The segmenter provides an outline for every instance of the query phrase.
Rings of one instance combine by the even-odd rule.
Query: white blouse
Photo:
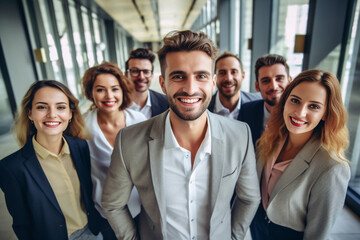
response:
[[[85,114],[84,117],[87,127],[91,134],[91,139],[87,140],[89,147],[90,151],[91,165],[91,174],[93,186],[93,198],[96,208],[105,219],[105,214],[104,216],[101,203],[103,188],[111,160],[111,156],[113,148],[107,140],[103,133],[98,124],[97,117],[97,109],[93,109]],[[129,126],[145,120],[147,120],[143,114],[128,108],[124,110],[125,118],[125,126]],[[139,214],[141,206],[140,198],[137,191],[134,186],[128,204],[129,210],[133,217]]]

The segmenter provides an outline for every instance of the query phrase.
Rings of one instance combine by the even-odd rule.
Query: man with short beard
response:
[[[256,78],[255,87],[257,91],[261,93],[262,100],[255,101],[244,104],[240,112],[240,120],[246,122],[250,127],[252,135],[254,146],[256,142],[260,137],[266,126],[266,123],[270,115],[271,110],[274,105],[278,103],[283,92],[292,79],[289,73],[289,67],[286,61],[286,58],[280,55],[274,54],[270,54],[261,57],[256,61],[255,68],[255,74]]]
[[[245,78],[245,74],[241,60],[235,55],[229,52],[225,52],[216,59],[215,64],[215,69],[217,85],[218,90],[213,96],[208,108],[210,111],[223,116],[231,118],[236,120],[240,120],[240,110],[242,105],[248,102],[261,99],[261,95],[258,93],[251,93],[240,91],[242,82]]]
[[[243,239],[260,201],[259,184],[255,168],[255,157],[249,128],[245,123],[229,119],[212,113],[207,110],[215,85],[215,77],[213,71],[213,65],[216,55],[217,49],[213,42],[204,33],[187,30],[170,32],[163,40],[164,45],[158,52],[161,68],[160,85],[169,102],[170,109],[163,113],[146,121],[122,129],[117,136],[110,166],[103,193],[102,205],[106,216],[118,239],[132,239],[151,240],[174,239],[178,240],[199,239]],[[135,224],[128,209],[127,204],[133,186],[137,188],[141,201],[141,211]],[[230,204],[235,191],[234,204]]]
[[[126,69],[127,77],[133,81],[135,86],[134,101],[130,108],[136,111],[140,112],[148,119],[157,115],[163,112],[168,109],[168,103],[165,95],[149,89],[151,82],[153,78],[153,70],[154,68],[153,63],[155,59],[155,56],[151,50],[146,48],[137,48],[130,52],[129,58],[126,62]]]

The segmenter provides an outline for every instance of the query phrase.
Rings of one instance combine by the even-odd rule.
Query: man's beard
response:
[[[210,98],[209,98],[203,93],[196,93],[192,95],[190,95],[184,92],[180,92],[182,93],[177,93],[172,97],[167,96],[168,102],[169,102],[169,106],[178,117],[183,120],[188,121],[192,121],[198,119],[206,110],[210,102]],[[182,97],[180,96],[187,97],[197,97],[195,96],[201,97],[202,104],[197,112],[193,113],[186,114],[187,110],[189,112],[193,111],[193,107],[185,108],[185,113],[181,113],[180,111],[172,99],[176,99],[178,97]]]

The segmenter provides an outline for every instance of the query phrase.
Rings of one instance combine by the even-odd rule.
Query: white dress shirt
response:
[[[223,116],[237,120],[240,111],[241,103],[241,95],[240,93],[239,99],[237,103],[237,105],[233,111],[231,113],[229,109],[224,107],[221,102],[219,96],[219,92],[216,93],[216,94],[214,107],[213,112],[219,115]]]
[[[87,127],[91,134],[91,139],[87,140],[89,146],[91,162],[91,174],[93,186],[93,198],[96,208],[100,213],[104,217],[101,204],[103,188],[108,170],[111,160],[111,156],[113,148],[107,140],[103,133],[98,124],[97,117],[97,108],[86,113],[84,117]],[[128,204],[129,209],[133,217],[139,214],[141,205],[140,199],[137,192],[136,188],[133,188]],[[126,126],[127,126],[146,120],[143,114],[140,113],[127,108],[124,110]]]
[[[267,126],[267,122],[270,116],[270,113],[265,106],[265,103],[264,106],[264,110],[263,125],[263,129],[265,130]]]
[[[190,239],[192,240],[196,239],[201,240],[209,239],[210,223],[211,214],[210,207],[210,166],[211,144],[211,136],[210,125],[208,121],[206,134],[196,154],[193,169],[191,165],[191,152],[181,147],[178,143],[171,128],[170,119],[168,114],[165,125],[165,140],[163,153],[165,193],[166,205],[166,212],[167,230],[166,235],[168,239],[186,240]]]
[[[134,102],[133,101],[129,108],[138,112],[142,113],[146,118],[146,119],[150,119],[152,117],[151,104],[150,96],[150,92],[148,90],[148,95],[146,103],[142,109],[141,109],[139,105],[138,105]]]

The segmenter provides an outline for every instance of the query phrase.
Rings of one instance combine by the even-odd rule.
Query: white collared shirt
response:
[[[240,111],[241,103],[241,95],[240,93],[239,99],[235,108],[231,113],[230,110],[224,107],[221,102],[219,96],[219,92],[216,93],[216,94],[214,107],[213,112],[219,115],[223,116],[237,120]]]
[[[211,214],[210,207],[210,172],[211,136],[210,125],[208,121],[206,134],[196,154],[193,169],[191,166],[191,152],[181,147],[178,143],[171,128],[170,119],[168,113],[165,124],[165,140],[163,153],[164,171],[165,195],[166,205],[167,239],[187,240],[189,239],[193,240],[196,239],[201,240],[209,239],[210,223]]]
[[[139,105],[138,105],[134,102],[133,101],[129,108],[133,110],[137,111],[143,114],[146,118],[146,119],[150,119],[152,116],[151,105],[150,92],[148,89],[148,95],[146,103],[142,109],[141,109]]]
[[[101,204],[103,188],[107,174],[111,161],[111,155],[113,151],[113,148],[108,141],[102,131],[98,123],[97,116],[97,108],[85,113],[84,119],[87,127],[91,134],[91,138],[87,140],[89,146],[91,163],[91,175],[93,186],[93,198],[95,207],[102,216],[105,217],[102,208],[102,204]],[[128,205],[131,215],[134,217],[138,215],[140,211],[141,207],[140,197],[139,196],[136,188],[134,187],[132,190],[128,203]],[[125,117],[125,121],[126,127],[137,123],[146,120],[142,114],[128,108],[124,110]]]
[[[263,128],[265,131],[267,124],[267,122],[270,116],[270,113],[265,106],[265,102],[264,105],[264,111],[263,124]]]

